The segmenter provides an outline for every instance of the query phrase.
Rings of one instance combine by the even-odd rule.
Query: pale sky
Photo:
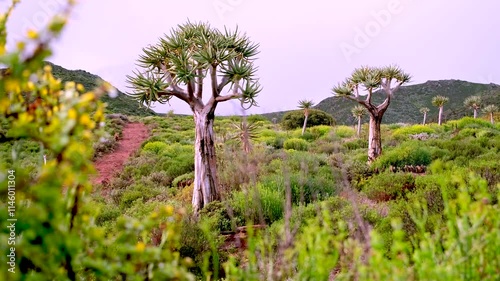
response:
[[[331,95],[331,88],[350,74],[353,69],[362,65],[379,66],[396,64],[414,76],[412,83],[422,83],[428,80],[457,79],[475,82],[500,84],[500,19],[498,14],[500,3],[496,0],[469,1],[465,0],[354,0],[348,1],[322,0],[296,1],[274,0],[184,0],[180,1],[152,0],[80,0],[67,28],[60,39],[54,43],[55,54],[50,61],[69,69],[82,69],[100,76],[124,92],[128,91],[125,77],[136,68],[135,63],[143,48],[150,44],[156,44],[160,36],[188,20],[208,22],[214,27],[235,29],[236,25],[254,41],[260,44],[260,53],[255,63],[259,67],[258,76],[264,89],[257,98],[258,106],[246,113],[259,113],[295,109],[300,99],[311,99],[318,103]],[[64,0],[24,0],[15,10],[9,23],[9,45],[13,44],[29,28],[39,29],[44,26],[49,16],[63,7]],[[226,102],[218,105],[217,114],[243,114],[238,102]],[[181,102],[172,102],[172,106],[158,105],[154,109],[159,112],[165,112],[171,109],[176,113],[190,113],[189,107]],[[7,0],[0,0],[0,9],[4,7]]]

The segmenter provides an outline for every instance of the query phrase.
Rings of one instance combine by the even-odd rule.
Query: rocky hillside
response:
[[[466,98],[472,95],[481,95],[484,105],[491,104],[495,104],[500,107],[500,85],[494,84],[482,84],[456,80],[440,80],[436,81],[429,81],[419,84],[401,87],[395,95],[388,110],[384,116],[383,123],[420,123],[422,120],[422,115],[418,110],[423,107],[427,107],[431,110],[428,114],[428,122],[437,122],[438,109],[432,105],[431,101],[434,96],[439,95],[449,97],[449,101],[444,108],[444,120],[458,119],[465,116],[472,116],[472,110],[465,107],[463,103]],[[331,96],[323,100],[314,107],[316,108],[325,111],[333,115],[338,124],[343,124],[352,125],[357,121],[351,116],[351,110],[357,103],[346,99]],[[264,114],[269,119],[276,118],[280,119],[287,111]],[[374,97],[377,102],[381,102],[384,96],[375,94]],[[364,118],[368,121],[368,116]]]
[[[117,98],[112,98],[106,95],[100,99],[108,104],[106,108],[107,113],[118,113],[136,116],[151,116],[156,114],[153,110],[141,107],[140,107],[139,103],[119,90]],[[98,76],[83,70],[69,70],[49,62],[46,63],[51,65],[53,69],[53,75],[64,82],[69,81],[73,81],[81,84],[88,90],[95,88],[102,79]]]

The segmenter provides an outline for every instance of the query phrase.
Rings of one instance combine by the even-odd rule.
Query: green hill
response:
[[[102,101],[107,103],[106,109],[107,113],[119,113],[127,115],[140,116],[152,116],[157,114],[151,109],[140,108],[138,102],[117,89],[118,93],[118,97],[112,98],[106,95],[101,98]],[[88,91],[98,86],[99,81],[104,80],[98,76],[83,70],[69,70],[49,62],[46,63],[52,66],[54,77],[61,79],[63,83],[67,81],[73,81],[82,84]]]
[[[419,84],[401,87],[392,99],[391,104],[384,116],[383,123],[418,123],[422,122],[422,114],[418,111],[422,107],[428,107],[430,111],[427,118],[428,122],[437,122],[438,109],[431,104],[432,98],[437,95],[442,95],[450,98],[449,102],[445,105],[443,116],[444,120],[449,120],[458,119],[467,116],[472,116],[472,110],[465,107],[463,103],[466,98],[473,95],[481,95],[484,105],[489,104],[495,104],[500,107],[500,85],[492,84],[482,84],[456,80],[441,80],[437,81],[429,81]],[[329,112],[336,120],[337,124],[345,124],[352,125],[357,121],[351,116],[351,109],[358,103],[342,98],[331,96],[318,103],[314,108]],[[263,115],[270,119],[275,118],[279,120],[287,111],[268,113]],[[376,102],[382,102],[383,95],[374,94]],[[368,117],[363,117],[367,120]]]

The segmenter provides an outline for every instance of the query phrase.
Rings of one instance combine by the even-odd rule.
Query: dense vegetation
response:
[[[123,124],[120,118],[105,121],[104,106],[99,99],[112,89],[106,82],[92,91],[78,83],[70,82],[63,84],[52,75],[52,67],[44,66],[51,38],[58,37],[71,11],[71,1],[64,13],[51,21],[44,37],[31,33],[27,42],[33,44],[38,51],[29,56],[5,50],[6,36],[5,23],[9,14],[0,18],[0,59],[10,69],[0,73],[0,220],[4,226],[0,229],[0,280],[368,280],[498,280],[500,264],[500,124],[469,117],[446,121],[441,125],[385,124],[381,126],[384,151],[371,165],[367,165],[367,126],[363,125],[359,137],[355,128],[343,125],[308,126],[304,132],[300,129],[286,129],[259,116],[215,118],[217,162],[221,200],[210,203],[198,213],[193,212],[191,202],[193,190],[195,124],[192,116],[129,116],[130,120],[148,125],[152,135],[128,161],[122,172],[108,183],[91,185],[89,179],[93,170],[92,159],[108,152],[109,148],[102,145],[111,135],[120,134]]]
[[[263,269],[268,274],[290,274],[300,279],[297,274],[322,274],[308,269],[305,260],[299,269],[286,268],[285,264],[300,261],[283,254],[282,246],[298,255],[306,250],[309,259],[317,258],[312,253],[332,242],[330,252],[315,253],[324,257],[334,258],[336,249],[348,241],[359,247],[377,246],[371,253],[380,257],[372,256],[360,247],[360,253],[348,251],[347,255],[337,262],[321,264],[327,273],[337,267],[339,275],[348,279],[349,274],[361,274],[362,263],[354,268],[355,255],[368,255],[373,262],[397,262],[389,258],[397,251],[408,255],[407,263],[414,264],[412,254],[430,249],[415,248],[417,241],[436,243],[437,235],[453,235],[441,228],[447,224],[458,223],[459,218],[448,208],[455,208],[475,199],[466,197],[480,192],[481,208],[487,207],[498,214],[498,188],[500,181],[499,127],[482,120],[469,118],[449,122],[444,125],[383,125],[385,153],[370,167],[366,165],[366,127],[361,138],[356,138],[354,129],[343,126],[314,126],[301,136],[301,129],[286,131],[269,122],[259,121],[259,137],[253,140],[253,151],[247,154],[242,151],[238,142],[233,138],[220,139],[218,143],[220,182],[224,189],[222,202],[209,205],[201,214],[201,222],[189,213],[193,165],[192,160],[193,122],[191,117],[174,116],[169,118],[149,117],[142,120],[152,128],[153,134],[136,157],[129,160],[124,172],[106,188],[112,190],[111,196],[102,198],[97,192],[94,198],[95,204],[102,207],[95,221],[112,234],[121,215],[142,219],[160,206],[169,205],[188,210],[183,219],[180,254],[196,261],[192,272],[202,272],[206,255],[218,257],[220,262],[231,261],[225,265],[244,263],[247,257],[216,236],[249,223],[267,226],[253,242],[257,248],[245,253],[251,255],[266,251],[267,262],[280,263],[273,268],[262,268],[260,263],[255,264],[255,278],[260,280]],[[237,134],[232,125],[236,118],[217,118],[216,126],[229,134]],[[414,268],[400,273],[405,278],[427,279]],[[301,239],[317,239],[309,231],[325,231],[319,240],[311,240],[309,246],[300,243]],[[249,279],[252,268],[232,268]],[[492,246],[491,258],[498,263],[497,250]],[[428,274],[436,274],[444,264],[438,264]],[[368,280],[385,280],[366,272]],[[494,234],[489,242],[498,244],[500,236]],[[379,274],[389,274],[393,270],[387,265]],[[470,236],[469,247],[481,247]],[[284,198],[289,198],[292,208],[287,208]],[[206,244],[206,239],[215,239],[213,245]],[[334,223],[325,229],[323,223]],[[342,230],[335,225],[345,223]],[[291,241],[286,242],[287,230]],[[484,255],[488,252],[482,252],[473,255]],[[371,237],[367,229],[373,229]]]

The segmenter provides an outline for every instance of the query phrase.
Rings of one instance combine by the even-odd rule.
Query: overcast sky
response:
[[[258,113],[294,109],[300,99],[311,99],[318,102],[331,95],[331,88],[350,74],[353,69],[362,65],[379,66],[397,64],[414,77],[412,83],[422,83],[428,80],[455,79],[484,83],[500,83],[500,19],[498,14],[500,3],[496,0],[469,1],[465,0],[420,1],[404,0],[356,0],[346,1],[322,0],[296,1],[274,0],[185,0],[179,1],[157,0],[80,0],[63,36],[54,44],[55,52],[50,61],[69,69],[82,69],[98,75],[123,91],[127,91],[126,76],[136,68],[135,63],[143,47],[157,42],[160,36],[188,20],[209,22],[213,27],[237,27],[260,45],[260,53],[256,62],[259,69],[258,73],[263,89],[257,100],[259,107],[251,109],[248,113]],[[9,45],[29,28],[40,29],[46,22],[49,15],[62,8],[64,0],[23,0],[15,11],[10,22]],[[219,104],[217,114],[242,114],[237,102]],[[189,107],[181,102],[172,102],[172,108],[163,105],[154,107],[159,113],[172,109],[177,113],[189,113]]]

